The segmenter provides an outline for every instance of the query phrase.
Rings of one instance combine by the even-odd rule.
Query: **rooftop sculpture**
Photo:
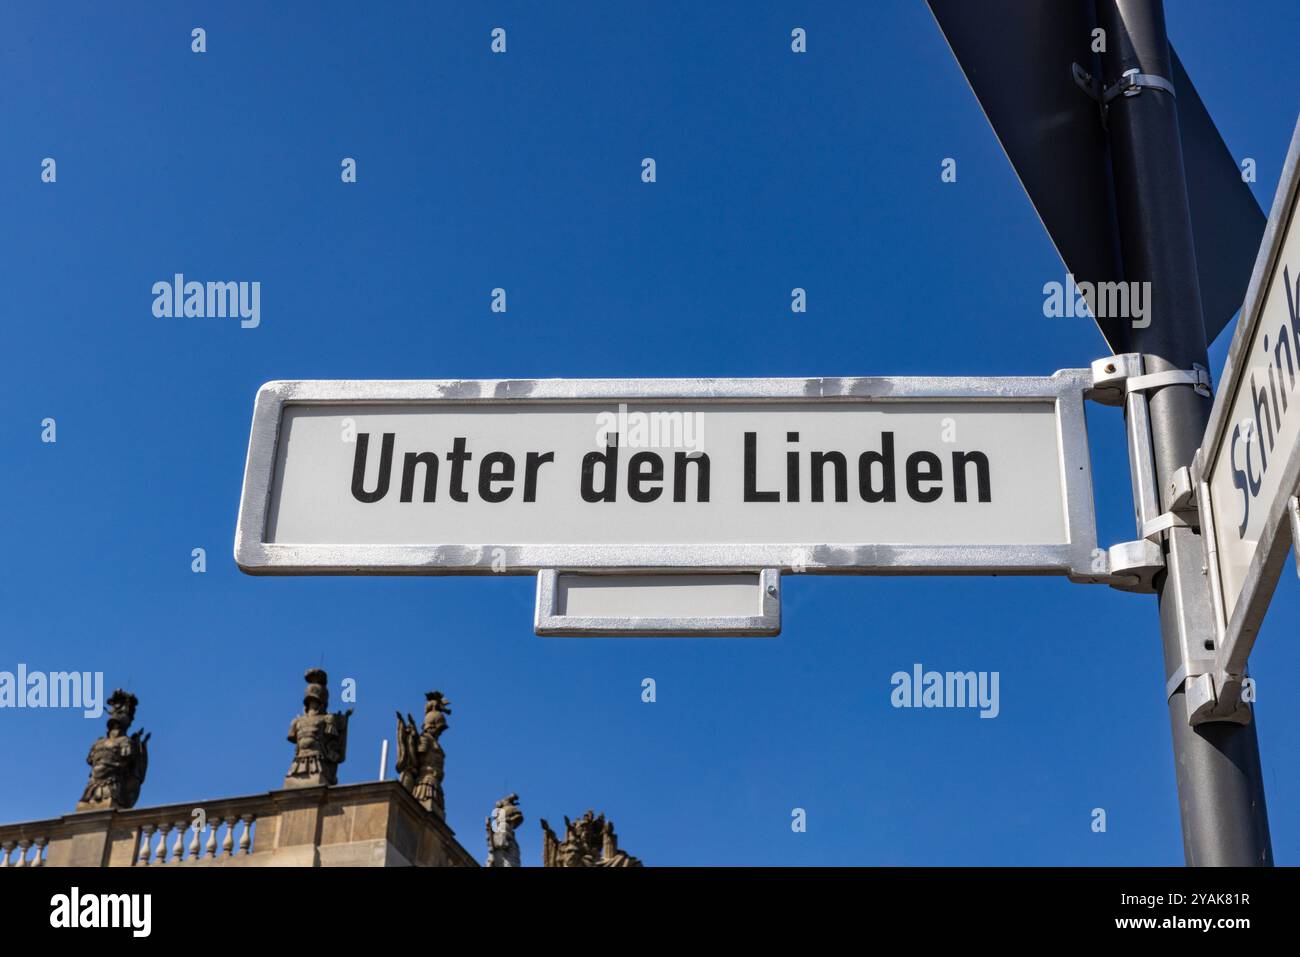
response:
[[[445,803],[442,783],[444,776],[445,754],[438,740],[448,726],[447,716],[451,714],[450,701],[439,691],[426,692],[426,702],[422,725],[419,729],[409,712],[404,722],[401,713],[397,713],[397,770],[402,784],[425,808],[441,816],[445,816]]]
[[[514,831],[524,822],[524,817],[519,807],[519,796],[513,793],[496,802],[491,815],[486,820],[486,834],[489,851],[485,866],[490,867],[521,867],[520,849]]]
[[[612,821],[606,820],[603,813],[597,816],[589,810],[575,822],[565,817],[565,836],[561,841],[543,818],[540,823],[543,830],[543,867],[643,867],[640,860],[619,849]]]
[[[135,805],[147,772],[148,762],[147,744],[151,735],[143,733],[143,728],[128,737],[126,733],[133,720],[138,701],[137,696],[118,688],[108,700],[107,734],[94,742],[86,759],[91,768],[90,778],[76,807],[77,812],[113,808],[129,809]]]
[[[346,758],[348,722],[353,710],[331,714],[326,711],[328,704],[327,674],[320,668],[308,669],[304,677],[308,684],[303,698],[304,712],[292,719],[287,740],[295,745],[295,755],[284,781],[284,788],[337,784],[337,768]]]

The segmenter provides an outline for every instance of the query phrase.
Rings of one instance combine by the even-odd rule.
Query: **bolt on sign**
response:
[[[1227,654],[1235,657],[1233,670],[1238,674],[1268,605],[1293,535],[1289,513],[1300,482],[1300,229],[1295,214],[1300,182],[1300,127],[1298,123],[1224,370],[1222,382],[1196,463],[1201,511],[1209,513],[1210,522],[1202,516],[1214,600]]]
[[[267,383],[257,395],[235,545],[238,566],[250,574],[525,574],[551,570],[623,572],[795,570],[828,573],[991,573],[1058,574],[1087,579],[1095,569],[1096,536],[1082,394],[1093,384],[1089,370],[1067,370],[1050,377],[417,381],[288,381]]]

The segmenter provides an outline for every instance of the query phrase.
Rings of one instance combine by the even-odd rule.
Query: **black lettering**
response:
[[[1296,344],[1298,352],[1300,350],[1300,304],[1300,276],[1298,276],[1294,286],[1295,290],[1294,295],[1288,267],[1284,265],[1284,286],[1286,290],[1289,320],[1292,337]]]
[[[1250,379],[1251,394],[1255,418],[1256,434],[1258,438],[1258,444],[1261,455],[1260,472],[1262,481],[1263,474],[1267,469],[1267,451],[1271,451],[1274,443],[1274,435],[1273,418],[1268,405],[1268,395],[1266,390],[1256,390],[1254,373]],[[1263,427],[1266,423],[1268,428],[1268,448],[1265,450]],[[1264,416],[1261,421],[1260,412],[1262,408]]]
[[[436,497],[436,487],[438,468],[438,457],[432,452],[417,453],[409,452],[404,455],[403,475],[400,496],[400,502],[411,502],[413,498],[416,466],[421,465],[425,466],[423,502],[434,502]]]
[[[392,459],[396,433],[383,433],[379,473],[376,488],[373,492],[364,492],[364,478],[368,451],[369,433],[359,433],[356,438],[356,447],[351,489],[354,498],[363,503],[373,503],[382,499],[387,493],[390,482]]]
[[[836,450],[829,452],[811,452],[811,467],[812,471],[811,488],[812,502],[824,502],[824,469],[826,464],[832,464],[834,469],[835,502],[847,502],[847,462],[845,456]]]
[[[913,500],[925,503],[932,502],[938,499],[942,493],[942,487],[922,489],[921,482],[938,482],[942,480],[941,462],[937,456],[932,453],[923,451],[913,453],[906,459],[906,478],[908,493]],[[921,468],[923,464],[927,467],[923,472]]]
[[[748,502],[776,502],[780,500],[779,492],[773,491],[756,491],[756,432],[744,432],[744,486],[743,501]]]
[[[466,451],[466,439],[462,437],[456,437],[453,442],[453,451],[447,454],[447,459],[452,463],[449,494],[453,500],[462,503],[468,501],[468,495],[463,488],[463,482],[464,464],[473,458],[472,454]]]
[[[513,491],[513,487],[509,486],[498,489],[492,489],[493,483],[514,481],[515,463],[512,456],[504,452],[492,452],[482,458],[480,465],[478,491],[480,498],[491,503],[499,503],[509,498]]]
[[[524,502],[536,502],[537,473],[543,463],[554,462],[555,452],[542,453],[528,452],[526,458],[524,492]]]
[[[966,465],[973,463],[976,467],[977,498],[980,503],[991,502],[989,463],[987,456],[980,451],[966,452],[953,451],[952,456],[954,479],[954,497],[956,502],[967,502],[967,484]]]
[[[883,432],[882,437],[882,452],[868,451],[860,455],[858,464],[860,495],[863,500],[870,503],[896,501],[894,463],[894,432]],[[881,465],[881,487],[876,490],[872,476],[872,465]]]
[[[1294,390],[1296,379],[1290,337],[1284,328],[1279,336],[1274,352],[1274,362],[1280,373],[1281,367],[1281,354],[1284,346],[1286,350],[1287,371],[1289,378],[1288,388]],[[1283,407],[1286,408],[1285,393]]]
[[[582,462],[581,475],[581,494],[584,501],[591,503],[603,501],[612,502],[616,500],[619,434],[615,432],[607,435],[607,448],[605,452],[591,452],[586,454]],[[597,490],[594,485],[595,478],[594,471],[597,464],[601,464],[603,484],[601,489]]]
[[[641,452],[632,456],[628,464],[628,495],[637,502],[653,502],[662,495],[663,489],[658,487],[642,489],[644,483],[662,481],[664,474],[663,462],[659,455],[651,452]]]
[[[798,457],[797,451],[788,451],[786,455],[787,485],[787,502],[800,502],[800,481]],[[787,441],[793,443],[799,440],[799,432],[787,432]]]
[[[686,502],[686,470],[688,464],[695,464],[697,468],[697,487],[696,498],[698,502],[709,502],[710,461],[706,453],[698,451],[689,453],[679,452],[675,453],[673,502]]]
[[[1279,409],[1278,393],[1274,368],[1271,364],[1268,368],[1268,380],[1271,391],[1273,403],[1273,412],[1274,418],[1278,424],[1279,432],[1281,428],[1281,416],[1286,407],[1286,400],[1284,395]],[[1263,343],[1263,351],[1267,357],[1269,350],[1269,336],[1265,335]]]
[[[1251,497],[1256,493],[1248,491],[1248,478],[1246,472],[1237,467],[1236,454],[1238,442],[1241,438],[1241,428],[1238,424],[1233,431],[1230,443],[1230,463],[1233,479],[1233,485],[1242,492],[1243,500],[1243,507],[1242,520],[1239,526],[1239,537],[1244,537],[1247,528]],[[1247,450],[1247,459],[1250,454]]]

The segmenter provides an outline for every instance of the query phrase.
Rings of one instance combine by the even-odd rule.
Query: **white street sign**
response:
[[[1089,370],[1067,370],[1052,377],[618,380],[404,381],[311,381],[267,383],[257,395],[235,550],[239,567],[253,574],[523,574],[546,570],[661,570],[1064,574],[1085,579],[1106,573],[1105,557],[1098,561],[1082,396],[1093,383]]]
[[[1201,503],[1208,562],[1222,637],[1218,664],[1231,673],[1240,674],[1273,592],[1292,537],[1287,507],[1300,481],[1300,231],[1295,218],[1300,131],[1298,124],[1234,337],[1196,467]]]

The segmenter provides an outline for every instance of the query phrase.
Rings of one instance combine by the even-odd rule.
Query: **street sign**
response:
[[[772,569],[816,573],[982,573],[1059,574],[1094,581],[1107,570],[1098,560],[1083,395],[1094,383],[1090,370],[1067,370],[1050,377],[417,381],[304,381],[267,383],[257,394],[235,546],[238,566],[252,574],[530,574],[542,571],[736,571]]]
[[[1093,0],[927,0],[931,10],[1063,262],[1078,283],[1106,283],[1148,277],[1123,276],[1115,213],[1111,200],[1109,143],[1098,103],[1076,83],[1071,69],[1076,63],[1095,79],[1102,75],[1096,35],[1097,15]],[[1172,50],[1172,75],[1207,338],[1212,341],[1239,308],[1265,218],[1184,68]],[[1100,315],[1095,321],[1114,353],[1133,351],[1126,318]]]
[[[1270,600],[1293,537],[1289,506],[1300,485],[1300,223],[1295,215],[1300,184],[1300,128],[1297,124],[1267,227],[1221,379],[1221,384],[1197,459],[1196,473],[1212,588],[1222,638],[1218,652],[1219,669],[1239,676]]]

